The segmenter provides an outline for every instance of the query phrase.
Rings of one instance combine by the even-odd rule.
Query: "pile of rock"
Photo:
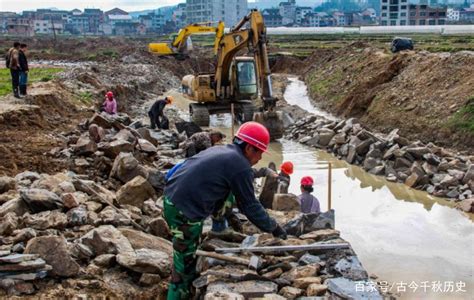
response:
[[[423,190],[435,196],[444,197],[456,200],[465,200],[473,203],[474,185],[474,156],[456,155],[431,143],[425,145],[419,141],[412,142],[398,134],[398,128],[386,135],[373,133],[365,129],[355,118],[339,121],[331,121],[315,115],[309,115],[293,123],[287,130],[287,138],[294,139],[303,144],[326,150],[333,153],[339,158],[345,160],[349,163],[359,165],[371,174],[386,176],[388,181],[402,182],[411,187]]]
[[[0,285],[7,295],[35,294],[47,292],[49,296],[77,295],[78,291],[114,297],[142,297],[147,298],[164,297],[170,277],[172,258],[172,245],[170,241],[170,231],[162,216],[161,189],[155,189],[148,179],[136,171],[136,176],[121,177],[134,172],[119,172],[122,186],[115,192],[94,181],[86,180],[70,171],[51,175],[28,172],[20,173],[15,178],[1,177],[0,236]],[[236,295],[237,299],[260,296],[274,299],[336,294],[344,297],[352,295],[355,284],[368,283],[368,276],[352,250],[351,248],[331,250],[280,252],[261,254],[264,262],[256,271],[244,266],[201,256],[198,264],[200,276],[193,284],[206,299],[215,299],[221,295]],[[293,245],[305,245],[313,243],[337,243],[344,242],[334,228],[334,211],[323,214],[306,215],[293,211],[268,211],[292,236],[286,241],[273,238],[270,234],[263,234],[242,216],[244,223],[244,234],[227,231],[220,234],[208,232],[201,249],[212,252],[221,247]],[[116,159],[134,160],[130,153],[120,153]],[[248,258],[248,253],[242,253],[237,257]],[[379,297],[378,292],[370,292],[375,298]]]

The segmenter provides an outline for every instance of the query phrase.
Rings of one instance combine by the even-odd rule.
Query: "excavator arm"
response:
[[[186,42],[189,36],[196,34],[215,33],[214,48],[214,54],[217,54],[218,45],[220,40],[224,34],[224,22],[220,21],[216,27],[204,24],[197,23],[188,25],[180,30],[178,34],[172,42],[170,48],[167,43],[149,43],[149,50],[160,55],[182,54],[185,48]]]
[[[256,10],[252,10],[249,14],[242,19],[229,33],[224,35],[219,44],[217,60],[217,66],[215,80],[217,97],[222,94],[222,87],[228,86],[231,82],[230,73],[233,58],[236,56],[237,52],[247,47],[249,51],[253,53],[257,72],[257,77],[260,81],[261,95],[265,104],[274,105],[274,101],[272,94],[271,82],[270,75],[271,73],[269,65],[267,49],[266,28],[261,14]],[[242,29],[248,23],[248,28]]]
[[[192,24],[187,26],[180,30],[178,34],[172,43],[173,47],[178,49],[178,52],[182,52],[185,46],[187,40],[190,35],[197,34],[211,33],[215,33],[214,50],[214,54],[217,54],[218,45],[220,40],[224,34],[224,22],[219,21],[217,27],[209,26],[198,24]]]

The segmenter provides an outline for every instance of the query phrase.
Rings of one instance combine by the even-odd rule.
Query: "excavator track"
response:
[[[190,113],[191,121],[195,123],[199,126],[209,126],[210,118],[209,110],[208,109],[205,105],[201,105],[194,103],[189,105],[189,109]]]

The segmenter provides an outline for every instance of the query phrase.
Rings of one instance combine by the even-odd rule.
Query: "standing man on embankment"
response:
[[[15,98],[20,98],[19,91],[19,77],[20,73],[19,58],[19,53],[20,45],[22,45],[18,42],[14,42],[13,47],[9,49],[9,50],[6,56],[6,67],[10,69],[11,78],[12,82],[12,87],[13,93]]]
[[[254,122],[247,122],[241,126],[234,137],[233,144],[217,147],[212,147],[186,160],[176,172],[169,178],[164,191],[164,215],[173,235],[173,267],[171,281],[168,292],[168,299],[190,299],[190,290],[192,282],[196,277],[196,251],[199,245],[204,220],[212,214],[222,208],[227,197],[232,193],[235,197],[238,208],[254,224],[263,231],[270,232],[275,236],[286,239],[286,232],[268,214],[255,196],[253,184],[254,175],[251,167],[261,159],[262,153],[266,151],[270,140],[269,132],[262,124]]]

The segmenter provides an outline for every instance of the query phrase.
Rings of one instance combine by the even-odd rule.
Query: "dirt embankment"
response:
[[[154,56],[132,44],[134,51],[128,51],[127,43],[117,43],[113,49],[118,49],[118,56],[108,61],[95,60],[69,69],[59,74],[57,78],[50,82],[35,84],[29,88],[30,95],[25,99],[17,100],[11,96],[2,97],[0,103],[0,175],[13,175],[26,170],[48,173],[56,172],[65,169],[64,162],[56,160],[48,154],[53,148],[64,146],[68,140],[60,132],[70,130],[83,119],[91,116],[102,102],[106,91],[112,90],[118,102],[119,111],[127,113],[134,117],[138,114],[144,114],[147,109],[143,104],[150,100],[157,99],[166,90],[179,87],[181,76],[195,72],[206,71],[211,67],[208,60],[197,59],[197,53],[187,60],[179,61],[172,57],[160,57]],[[46,45],[38,42],[37,46],[45,47],[36,58],[44,60],[49,58],[60,59],[67,58],[67,52],[85,42],[77,39],[65,45],[62,52],[57,49],[53,51]],[[49,52],[66,53],[62,56],[57,54],[52,57],[48,56]],[[95,45],[86,43],[88,49]],[[102,46],[111,42],[106,39]]]
[[[347,117],[357,117],[366,125],[372,129],[387,133],[395,128],[399,128],[404,136],[410,139],[418,139],[424,142],[433,142],[441,146],[464,150],[472,150],[474,146],[473,118],[472,111],[474,92],[474,77],[472,73],[474,66],[474,53],[466,51],[454,53],[431,53],[424,51],[393,54],[383,50],[371,48],[361,42],[342,49],[315,51],[312,56],[305,60],[306,69],[296,68],[298,74],[303,74],[312,98],[322,107],[340,116]]]

